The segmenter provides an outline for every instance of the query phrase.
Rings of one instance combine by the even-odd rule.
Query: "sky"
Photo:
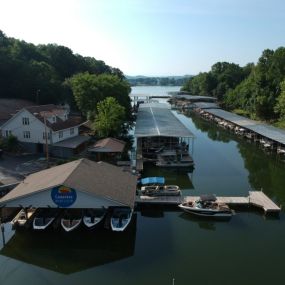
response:
[[[127,75],[163,76],[172,75],[192,75],[210,70],[212,65],[219,61],[234,62],[242,66],[250,62],[257,62],[264,48],[275,49],[281,46],[285,46],[285,0],[129,0],[0,0],[0,28],[8,37],[12,37],[36,44],[54,43],[69,47],[73,52],[86,56],[91,56],[121,70]]]

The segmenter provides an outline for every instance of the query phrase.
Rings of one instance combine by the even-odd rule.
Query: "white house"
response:
[[[7,137],[10,135],[16,136],[26,150],[33,152],[44,152],[44,145],[49,145],[50,152],[55,155],[64,157],[72,155],[80,145],[87,141],[89,137],[79,136],[79,127],[83,122],[81,117],[77,116],[69,116],[69,110],[65,108],[51,104],[48,105],[29,106],[22,109],[15,114],[1,126],[1,132],[3,137]]]

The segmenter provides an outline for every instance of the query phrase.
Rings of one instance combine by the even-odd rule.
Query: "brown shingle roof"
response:
[[[0,125],[1,125],[8,120],[15,114],[20,110],[28,106],[32,106],[34,103],[30,101],[19,99],[0,99]]]
[[[47,104],[49,105],[44,105],[32,106],[25,108],[44,123],[44,117],[46,113],[46,115],[50,115],[52,114],[57,116],[55,123],[50,123],[50,122],[46,120],[46,125],[54,131],[56,131],[63,130],[77,126],[83,123],[84,121],[81,116],[69,116],[67,120],[64,121],[58,117],[58,115],[62,114],[65,110],[63,107],[54,105],[55,104]]]
[[[122,152],[124,148],[126,143],[123,141],[113,138],[106,138],[96,142],[94,146],[89,149],[89,151],[94,152],[111,152],[115,153],[117,152],[121,153]]]
[[[77,190],[106,198],[115,201],[132,208],[134,207],[136,184],[137,180],[136,177],[129,173],[124,171],[120,168],[104,162],[94,162],[87,159],[80,159],[65,164],[41,171],[30,175],[15,188],[0,200],[0,204],[25,196],[30,196],[41,191],[51,188],[58,185],[64,185],[73,188]]]

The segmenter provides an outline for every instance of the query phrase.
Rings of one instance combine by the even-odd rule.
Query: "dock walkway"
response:
[[[217,202],[224,203],[230,206],[244,206],[249,205],[256,206],[263,209],[265,213],[279,213],[282,209],[276,205],[272,200],[261,191],[250,191],[249,196],[245,197],[225,197],[223,196],[217,197]],[[178,205],[183,202],[191,201],[195,201],[199,199],[199,196],[156,196],[158,197],[152,196],[136,196],[136,205],[150,204],[155,205],[157,204],[162,205]]]

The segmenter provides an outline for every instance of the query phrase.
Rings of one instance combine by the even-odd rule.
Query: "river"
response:
[[[229,284],[234,285],[249,284],[253,285],[282,284],[284,279],[285,225],[285,215],[283,210],[278,218],[265,217],[261,211],[252,209],[238,209],[232,219],[226,222],[195,218],[175,209],[159,207],[155,209],[149,208],[137,212],[129,229],[124,233],[113,233],[102,229],[94,232],[80,232],[68,234],[51,232],[36,234],[28,232],[15,233],[5,226],[6,246],[0,250],[0,285],[17,285],[21,283],[46,285],[55,284],[69,285],[82,284],[116,285],[171,284],[179,285],[183,284]],[[259,147],[205,121],[195,114],[177,115],[195,135],[193,154],[196,167],[191,174],[179,171],[164,170],[149,166],[143,175],[164,175],[168,183],[181,185],[184,194],[214,193],[218,195],[246,195],[250,189],[262,190],[278,204],[285,206],[285,163],[275,155],[266,153]],[[149,87],[150,94],[155,94],[153,88]]]

